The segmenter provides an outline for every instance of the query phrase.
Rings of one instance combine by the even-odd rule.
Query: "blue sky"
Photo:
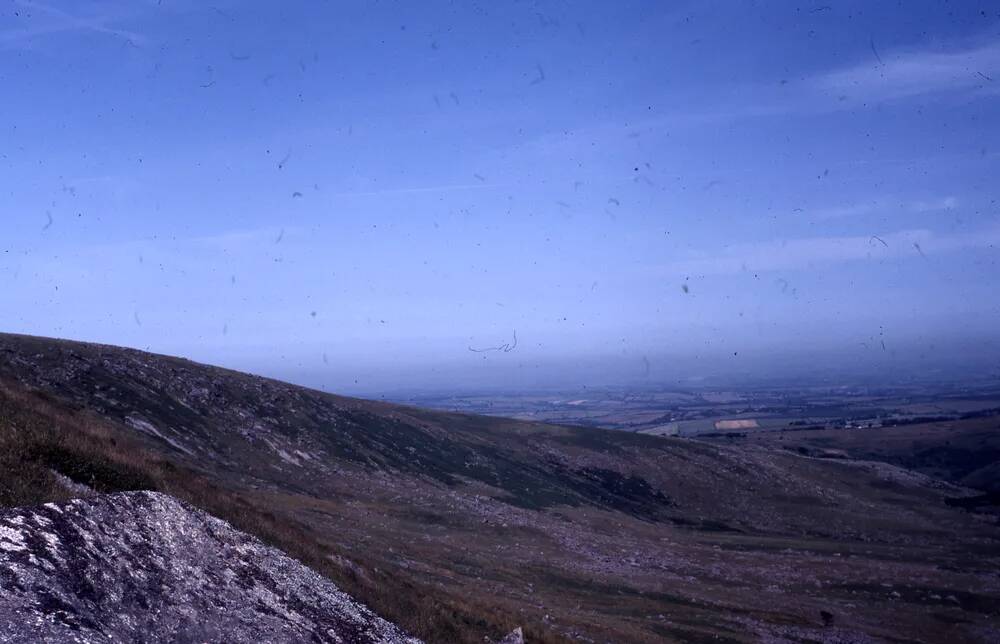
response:
[[[935,369],[955,360],[1000,358],[998,277],[1000,156],[1000,16],[994,3],[931,3],[401,2],[4,2],[0,12],[0,274],[2,330],[128,345],[246,369],[340,391],[371,393],[397,388],[621,383],[775,371],[787,363],[816,361],[873,370]]]

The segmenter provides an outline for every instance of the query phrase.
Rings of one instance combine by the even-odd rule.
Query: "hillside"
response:
[[[133,492],[74,500],[67,503],[0,511],[0,640],[7,642],[237,642],[241,641],[298,642],[418,643],[343,594],[328,580],[277,551],[217,520],[159,493]]]
[[[973,492],[883,463],[811,458],[781,450],[721,446],[687,440],[436,412],[335,396],[249,375],[128,349],[0,334],[0,504],[17,505],[70,498],[80,483],[101,492],[140,489],[167,492],[277,546],[336,582],[342,589],[415,635],[438,642],[495,640],[522,625],[529,642],[578,638],[596,641],[753,641],[758,639],[987,641],[1000,637],[1000,532],[994,520],[947,504]]]
[[[715,435],[704,439],[731,445],[754,446],[788,450],[812,456],[882,461],[923,473],[935,478],[987,492],[1000,493],[1000,415],[977,416],[968,418],[915,423],[889,427],[867,428],[800,428],[778,431],[764,431]]]

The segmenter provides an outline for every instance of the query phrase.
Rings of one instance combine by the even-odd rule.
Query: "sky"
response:
[[[0,330],[137,347],[273,376],[334,391],[373,395],[395,389],[607,385],[834,372],[900,378],[996,365],[1000,356],[1000,10],[993,2],[318,2],[1,0],[0,10]]]

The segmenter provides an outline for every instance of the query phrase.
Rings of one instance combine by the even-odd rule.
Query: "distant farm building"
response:
[[[752,429],[760,427],[755,419],[735,419],[733,420],[720,420],[715,422],[714,425],[716,430],[729,430]]]

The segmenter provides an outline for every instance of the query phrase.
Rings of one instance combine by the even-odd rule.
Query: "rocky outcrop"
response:
[[[67,504],[0,510],[0,642],[365,642],[417,642],[337,589],[334,584],[289,557],[228,525],[171,497],[153,492],[133,492],[73,500]]]

